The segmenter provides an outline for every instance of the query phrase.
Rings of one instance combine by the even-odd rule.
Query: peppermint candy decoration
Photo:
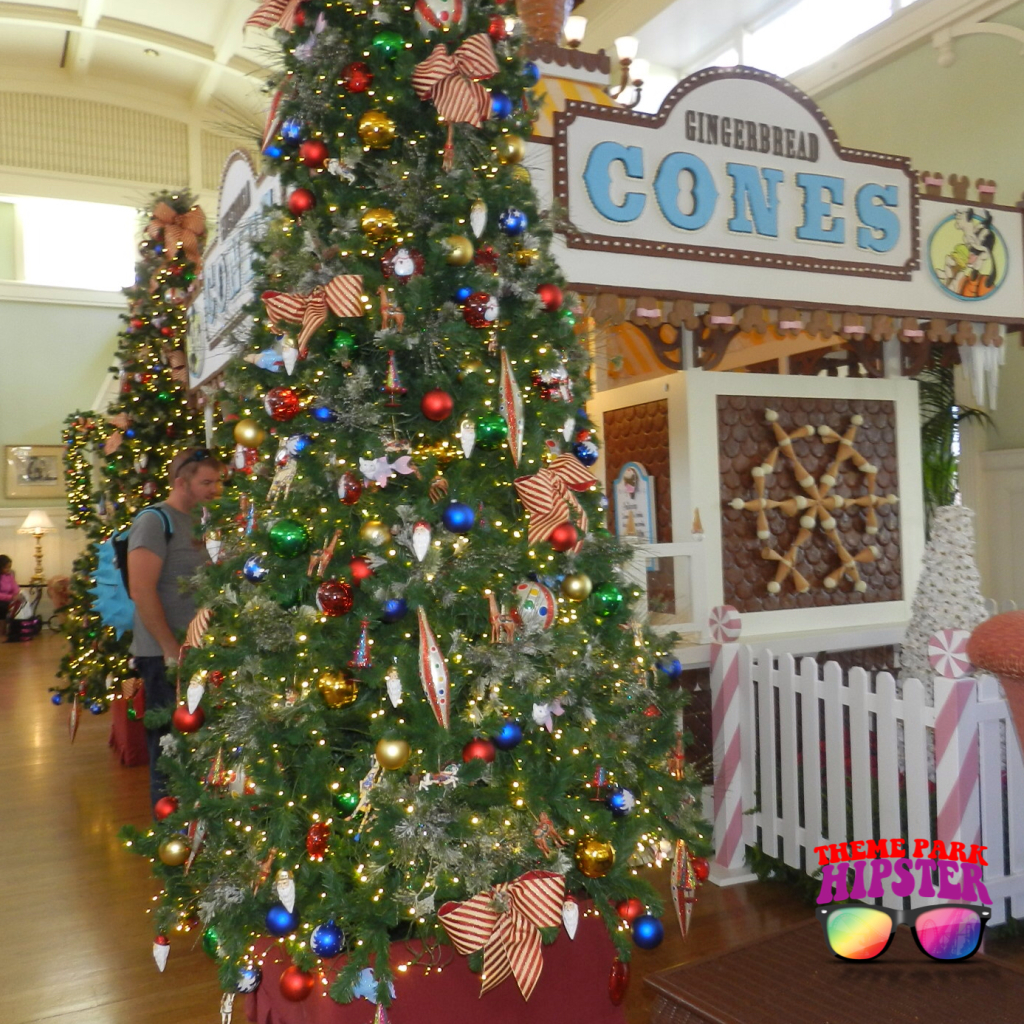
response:
[[[727,605],[712,608],[709,621],[711,641],[718,644],[734,642],[738,639],[741,633],[741,620],[740,615],[735,607]]]
[[[972,667],[967,652],[967,644],[971,634],[968,630],[956,629],[948,629],[940,631],[931,637],[928,644],[928,661],[938,676],[947,679],[959,679],[969,675]]]

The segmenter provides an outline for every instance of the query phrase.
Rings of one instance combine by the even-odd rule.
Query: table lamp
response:
[[[47,514],[43,511],[32,510],[17,531],[20,534],[29,534],[35,536],[35,571],[31,579],[30,584],[43,584],[45,580],[42,567],[42,537],[45,533],[54,532],[55,528]]]

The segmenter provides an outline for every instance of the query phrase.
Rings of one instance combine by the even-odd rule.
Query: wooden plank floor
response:
[[[219,993],[214,966],[198,946],[198,935],[175,940],[165,974],[158,974],[151,958],[152,933],[145,910],[156,892],[146,862],[125,852],[116,835],[126,821],[142,825],[148,818],[146,769],[122,769],[107,745],[110,717],[84,714],[74,746],[67,741],[67,707],[52,707],[47,693],[62,649],[60,638],[49,635],[27,644],[0,644],[0,871],[4,880],[0,905],[0,1024],[219,1024]],[[666,918],[666,941],[654,952],[637,951],[626,1007],[629,1024],[648,1024],[651,1002],[642,983],[645,975],[768,935],[808,918],[811,912],[784,886],[753,884],[721,890],[707,884],[700,890],[688,940],[683,942],[670,916]],[[988,951],[1024,967],[1024,941],[990,947]],[[667,892],[667,878],[663,871],[655,881]],[[238,1000],[234,1020],[240,1024],[244,1017]]]

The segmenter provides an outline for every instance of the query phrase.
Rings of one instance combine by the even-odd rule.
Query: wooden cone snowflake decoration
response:
[[[435,635],[429,624],[425,611],[422,607],[417,610],[419,625],[419,651],[421,680],[430,705],[439,724],[446,730],[449,726],[449,692],[450,684],[446,662],[441,652]]]
[[[843,542],[833,513],[840,510],[864,509],[865,533],[872,538],[879,532],[877,509],[896,504],[899,498],[894,494],[882,496],[876,493],[878,468],[857,451],[855,444],[858,428],[863,425],[863,417],[854,415],[845,434],[841,435],[826,424],[816,428],[808,424],[788,433],[778,421],[778,413],[768,408],[764,416],[773,429],[777,444],[764,462],[751,470],[756,497],[751,502],[738,498],[731,502],[732,508],[756,513],[757,539],[770,543],[772,536],[767,513],[777,510],[789,518],[799,517],[800,530],[788,551],[783,553],[767,545],[761,551],[762,558],[779,563],[774,579],[767,584],[768,593],[775,595],[780,593],[785,582],[792,576],[794,590],[801,594],[810,590],[813,584],[798,568],[802,551],[819,527],[839,557],[840,566],[820,581],[826,590],[835,590],[845,576],[859,594],[867,591],[867,583],[861,578],[858,566],[876,561],[881,553],[876,545],[868,545],[855,555],[850,553]],[[794,450],[794,441],[811,438],[818,435],[826,445],[837,445],[835,456],[828,468],[817,480],[804,466]],[[767,482],[776,470],[780,454],[787,460],[802,493],[780,501],[767,497]],[[866,493],[855,498],[847,498],[832,493],[848,460],[862,474]]]
[[[671,894],[681,932],[683,938],[687,938],[693,905],[696,901],[696,878],[686,844],[681,840],[676,841],[670,879]]]

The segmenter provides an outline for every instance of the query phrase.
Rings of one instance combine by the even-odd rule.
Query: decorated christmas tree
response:
[[[287,996],[300,1000],[314,989],[318,965],[339,967],[329,994],[347,1003],[373,967],[377,999],[389,1001],[389,942],[405,936],[452,944],[479,971],[509,926],[527,949],[573,926],[577,898],[592,899],[626,961],[632,933],[615,908],[624,903],[637,945],[660,942],[662,903],[640,867],[706,849],[693,799],[698,783],[684,772],[673,664],[632,615],[637,595],[619,571],[631,553],[604,529],[604,501],[593,473],[599,442],[583,408],[589,393],[588,334],[549,251],[551,231],[523,163],[538,72],[523,56],[524,35],[508,6],[489,0],[452,4],[313,0],[260,7],[256,21],[278,31],[284,62],[263,147],[287,197],[266,225],[249,348],[227,371],[219,442],[237,444],[232,480],[210,519],[222,542],[219,561],[204,573],[166,754],[169,788],[152,829],[126,833],[136,851],[151,858],[164,890],[155,915],[158,957],[197,919],[228,991],[256,986],[262,937],[275,936],[295,963],[281,980]],[[516,954],[512,970],[525,997],[535,981]],[[473,918],[507,911],[493,930]],[[488,989],[507,975],[495,966],[483,982]]]
[[[205,218],[188,193],[159,193],[144,212],[144,232],[134,285],[124,290],[130,305],[117,341],[116,365],[110,369],[119,379],[118,396],[106,411],[74,413],[66,419],[64,461],[69,525],[86,530],[91,541],[74,563],[64,629],[70,647],[61,664],[60,675],[65,681],[54,700],[79,698],[98,714],[135,677],[129,662],[130,633],[113,624],[118,612],[107,603],[117,591],[103,575],[117,573],[113,565],[99,566],[100,544],[112,534],[127,527],[138,510],[167,496],[164,468],[178,449],[192,444],[204,425],[188,395],[185,347],[188,307],[198,285]]]

